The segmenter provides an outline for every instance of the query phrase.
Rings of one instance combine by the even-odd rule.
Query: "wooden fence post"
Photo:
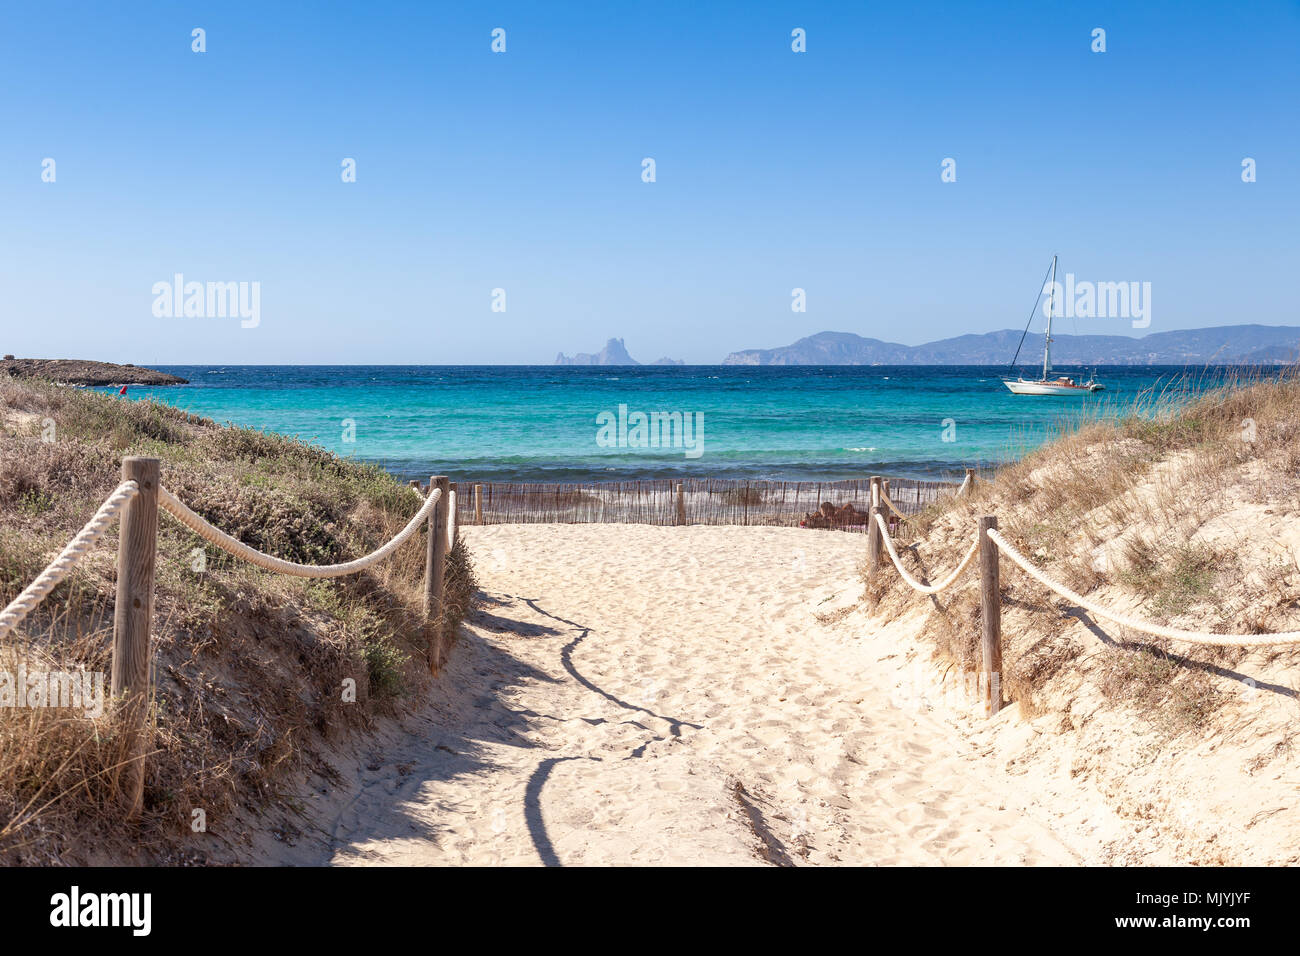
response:
[[[136,817],[142,806],[146,750],[149,742],[147,727],[151,700],[150,685],[150,629],[153,610],[160,465],[158,458],[124,457],[121,468],[122,481],[136,480],[139,492],[123,509],[120,520],[111,681],[111,694],[120,701],[125,762],[112,771],[113,787],[126,798],[128,820]]]
[[[868,574],[870,578],[874,578],[880,567],[882,547],[879,524],[876,519],[877,515],[882,513],[881,508],[881,478],[877,476],[871,476],[870,501],[868,533]]]
[[[964,494],[968,496],[974,493],[975,469],[971,468],[965,468]]]
[[[675,487],[676,497],[676,522],[679,526],[687,524],[686,507],[684,495],[684,485],[678,482]]]
[[[483,525],[482,484],[474,484],[474,491],[475,513],[475,521],[477,525]]]
[[[457,485],[457,482],[449,482],[449,492],[457,492],[456,496],[457,502],[457,514],[453,516],[450,511],[450,497],[448,503],[449,507],[448,514],[448,520],[449,524],[448,531],[449,536],[448,541],[448,549],[453,548],[459,535],[460,512],[460,503]]]
[[[416,479],[411,479],[409,482],[409,486],[413,489],[420,491],[421,489],[420,482]]]
[[[445,476],[432,476],[430,480],[430,495],[436,490],[441,491],[441,496],[429,517],[426,556],[426,574],[425,617],[434,630],[429,640],[428,652],[431,672],[437,673],[442,651],[442,619],[446,546],[446,533],[449,495],[449,479]]]
[[[1000,580],[998,548],[987,534],[988,530],[998,528],[997,516],[981,516],[978,524],[979,546],[981,620],[981,639],[983,666],[980,683],[986,718],[999,713],[1002,701],[1001,676],[1002,665]]]

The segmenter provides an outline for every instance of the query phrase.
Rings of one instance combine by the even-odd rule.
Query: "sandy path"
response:
[[[1006,777],[949,721],[925,708],[897,706],[900,651],[848,622],[820,623],[815,615],[857,598],[861,537],[783,529],[588,525],[465,528],[490,605],[478,614],[453,656],[433,707],[381,741],[361,768],[355,797],[324,826],[330,835],[315,861],[339,864],[757,864],[987,864],[1076,862],[1045,819],[1008,795]]]

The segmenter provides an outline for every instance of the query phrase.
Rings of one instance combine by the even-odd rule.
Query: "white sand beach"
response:
[[[1006,755],[1036,733],[1009,708],[991,722],[975,716],[976,703],[959,690],[945,695],[942,669],[896,627],[888,633],[866,633],[862,611],[844,613],[860,596],[863,536],[780,528],[505,525],[463,528],[490,603],[476,616],[437,685],[435,704],[366,743],[352,779],[316,789],[320,835],[274,851],[280,861],[326,864],[853,864],[1058,864],[1115,862],[1118,847],[1141,841],[1144,820],[1120,817],[1067,767],[1028,774],[1011,766]]]

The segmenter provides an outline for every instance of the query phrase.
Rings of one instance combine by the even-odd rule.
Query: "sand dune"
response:
[[[976,705],[962,693],[941,694],[941,670],[890,634],[865,633],[862,615],[834,613],[857,602],[863,538],[854,535],[769,528],[515,525],[465,529],[490,603],[474,618],[427,711],[387,731],[357,763],[356,779],[319,796],[322,836],[279,854],[290,861],[341,864],[1054,864],[1105,861],[1107,844],[1138,832],[1066,771],[1045,778],[1016,772],[993,752],[990,724],[972,717]],[[1014,721],[1014,707],[997,720]]]

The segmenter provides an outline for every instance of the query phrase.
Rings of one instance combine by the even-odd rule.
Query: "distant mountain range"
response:
[[[558,354],[554,364],[568,366],[633,366],[642,364],[631,357],[625,347],[623,338],[610,338],[603,349],[597,353],[578,353],[572,356],[567,356],[562,353]],[[651,365],[683,365],[684,361],[668,358],[659,358]]]
[[[1254,324],[1152,333],[1140,338],[1117,335],[1053,335],[1052,364],[1081,366],[1114,365],[1290,364],[1300,358],[1300,327],[1268,326]],[[820,332],[782,348],[742,350],[729,354],[722,363],[729,365],[1009,365],[1023,334],[1022,330],[1004,330],[990,333],[965,335],[916,346],[908,346],[841,332]],[[1042,359],[1043,333],[1031,331],[1025,338],[1018,362],[1029,367]]]

